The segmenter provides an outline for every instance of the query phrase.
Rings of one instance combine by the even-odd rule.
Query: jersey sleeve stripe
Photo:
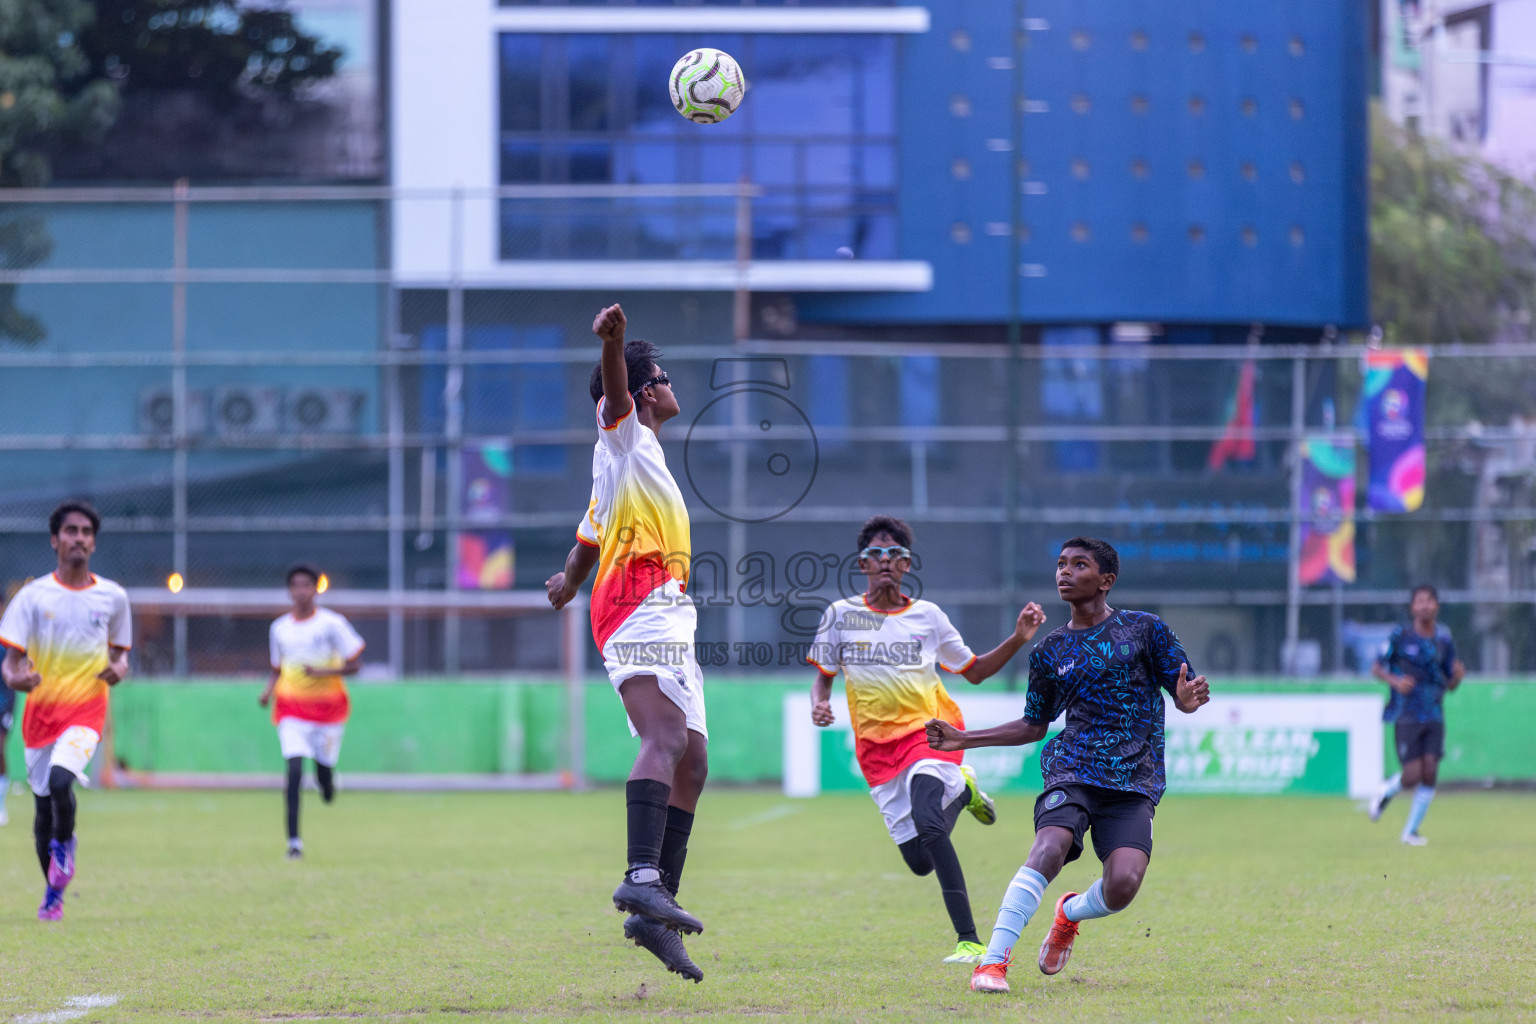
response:
[[[600,428],[605,431],[610,431],[614,430],[630,415],[634,413],[636,407],[634,402],[631,398],[631,409],[627,412],[616,419],[612,425],[605,425],[599,424]],[[607,403],[607,399],[605,395],[601,402]]]
[[[127,645],[111,643],[109,645],[110,649],[126,651],[132,651],[132,645]]]
[[[600,544],[585,537],[578,531],[576,534],[577,541],[582,545],[596,549],[600,549]]]
[[[807,656],[806,662],[813,665],[823,674],[829,676],[837,676],[837,670],[828,669],[813,658]]]
[[[17,651],[24,654],[26,653],[26,648],[3,637],[0,637],[0,645]]]
[[[971,658],[962,666],[958,668],[952,668],[940,664],[940,667],[953,674],[961,674],[968,670],[975,664],[978,659],[977,655],[973,654]]]

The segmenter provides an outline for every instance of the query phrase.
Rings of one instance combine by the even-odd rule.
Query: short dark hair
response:
[[[1092,555],[1102,574],[1112,574],[1118,576],[1119,568],[1119,560],[1117,551],[1112,545],[1101,539],[1081,536],[1077,536],[1066,541],[1061,545],[1061,549],[1076,548],[1088,551]]]
[[[900,545],[910,549],[913,545],[914,537],[911,527],[902,519],[886,515],[877,515],[868,519],[860,529],[857,541],[857,550],[863,550],[874,536],[881,533],[886,533],[893,537]]]
[[[627,389],[631,395],[640,390],[653,374],[653,368],[662,355],[655,345],[643,339],[627,340],[624,351],[627,373]],[[601,361],[594,367],[589,380],[589,391],[595,405],[604,395]]]
[[[89,502],[78,499],[72,499],[62,503],[50,514],[49,521],[50,536],[57,536],[62,528],[67,514],[76,513],[83,515],[90,521],[93,533],[99,532],[101,518],[99,514]]]
[[[1439,605],[1440,601],[1437,589],[1433,585],[1427,584],[1421,584],[1414,587],[1410,594],[1410,606],[1421,592],[1427,592]]]
[[[285,584],[290,584],[294,576],[299,574],[308,575],[314,583],[318,584],[321,574],[319,569],[308,563],[296,563],[289,567],[285,576]]]

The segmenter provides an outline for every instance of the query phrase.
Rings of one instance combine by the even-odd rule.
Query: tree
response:
[[[1482,343],[1505,337],[1529,336],[1536,305],[1536,189],[1487,163],[1395,125],[1377,110],[1372,117],[1371,285],[1373,310],[1389,344]]]
[[[51,177],[50,150],[62,139],[84,141],[100,137],[113,122],[118,108],[117,90],[104,78],[96,74],[79,44],[80,33],[90,26],[94,10],[87,0],[0,0],[0,187],[43,187]],[[0,264],[13,270],[33,266],[47,258],[53,247],[41,217],[26,213],[0,214]],[[15,307],[15,284],[0,284],[0,336],[34,344],[44,336],[43,324]]]
[[[263,97],[290,100],[301,94],[305,87],[334,75],[343,52],[298,29],[292,13],[279,7],[243,7],[235,0],[97,0],[97,20],[82,35],[81,44],[95,67],[118,83],[125,94],[190,90],[218,109],[226,111],[244,101]]]

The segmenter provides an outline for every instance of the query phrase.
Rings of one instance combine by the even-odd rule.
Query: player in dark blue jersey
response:
[[[1396,627],[1372,672],[1392,689],[1382,720],[1394,723],[1395,743],[1401,767],[1369,804],[1370,820],[1377,822],[1390,799],[1405,788],[1415,788],[1412,805],[1401,836],[1402,843],[1420,847],[1428,841],[1417,832],[1434,796],[1439,760],[1443,757],[1445,730],[1443,696],[1457,687],[1466,673],[1448,629],[1437,622],[1439,607],[1437,590],[1423,584],[1413,590],[1410,601],[1411,625]]]
[[[1026,864],[1020,868],[1004,895],[988,948],[970,983],[974,992],[1006,992],[1012,947],[1039,904],[1050,881],[1083,851],[1083,833],[1091,830],[1096,854],[1104,865],[1103,876],[1083,894],[1065,893],[1057,902],[1054,923],[1041,947],[1038,962],[1041,972],[1055,975],[1067,963],[1080,921],[1117,914],[1136,897],[1150,859],[1154,810],[1165,789],[1163,690],[1181,712],[1192,713],[1210,699],[1205,677],[1189,678],[1187,658],[1174,633],[1155,614],[1111,609],[1106,600],[1119,572],[1118,556],[1111,544],[1094,538],[1076,537],[1063,544],[1056,569],[1059,596],[1073,607],[1069,623],[1048,635],[1032,651],[1024,718],[995,728],[966,732],[938,719],[928,722],[929,744],[942,750],[1035,743],[1044,737],[1050,722],[1065,713],[1065,729],[1043,749],[1041,760],[1045,791],[1035,804],[1035,839]]]

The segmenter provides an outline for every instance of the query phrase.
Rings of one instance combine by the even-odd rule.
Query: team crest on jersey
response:
[[[678,684],[685,692],[688,691],[688,684],[687,679],[684,673],[680,671],[674,670],[674,675]]]
[[[106,613],[98,612],[91,612],[89,616],[89,620],[92,627],[98,629],[105,629],[108,624],[109,618]]]
[[[1410,644],[1405,646],[1405,654],[1411,657],[1418,655],[1419,648],[1417,644]]]
[[[1122,643],[1118,645],[1118,652],[1121,658],[1131,658],[1132,650],[1132,645],[1128,643]]]
[[[1048,809],[1052,809],[1060,805],[1065,800],[1065,793],[1059,790],[1053,792],[1047,796],[1044,806]]]

